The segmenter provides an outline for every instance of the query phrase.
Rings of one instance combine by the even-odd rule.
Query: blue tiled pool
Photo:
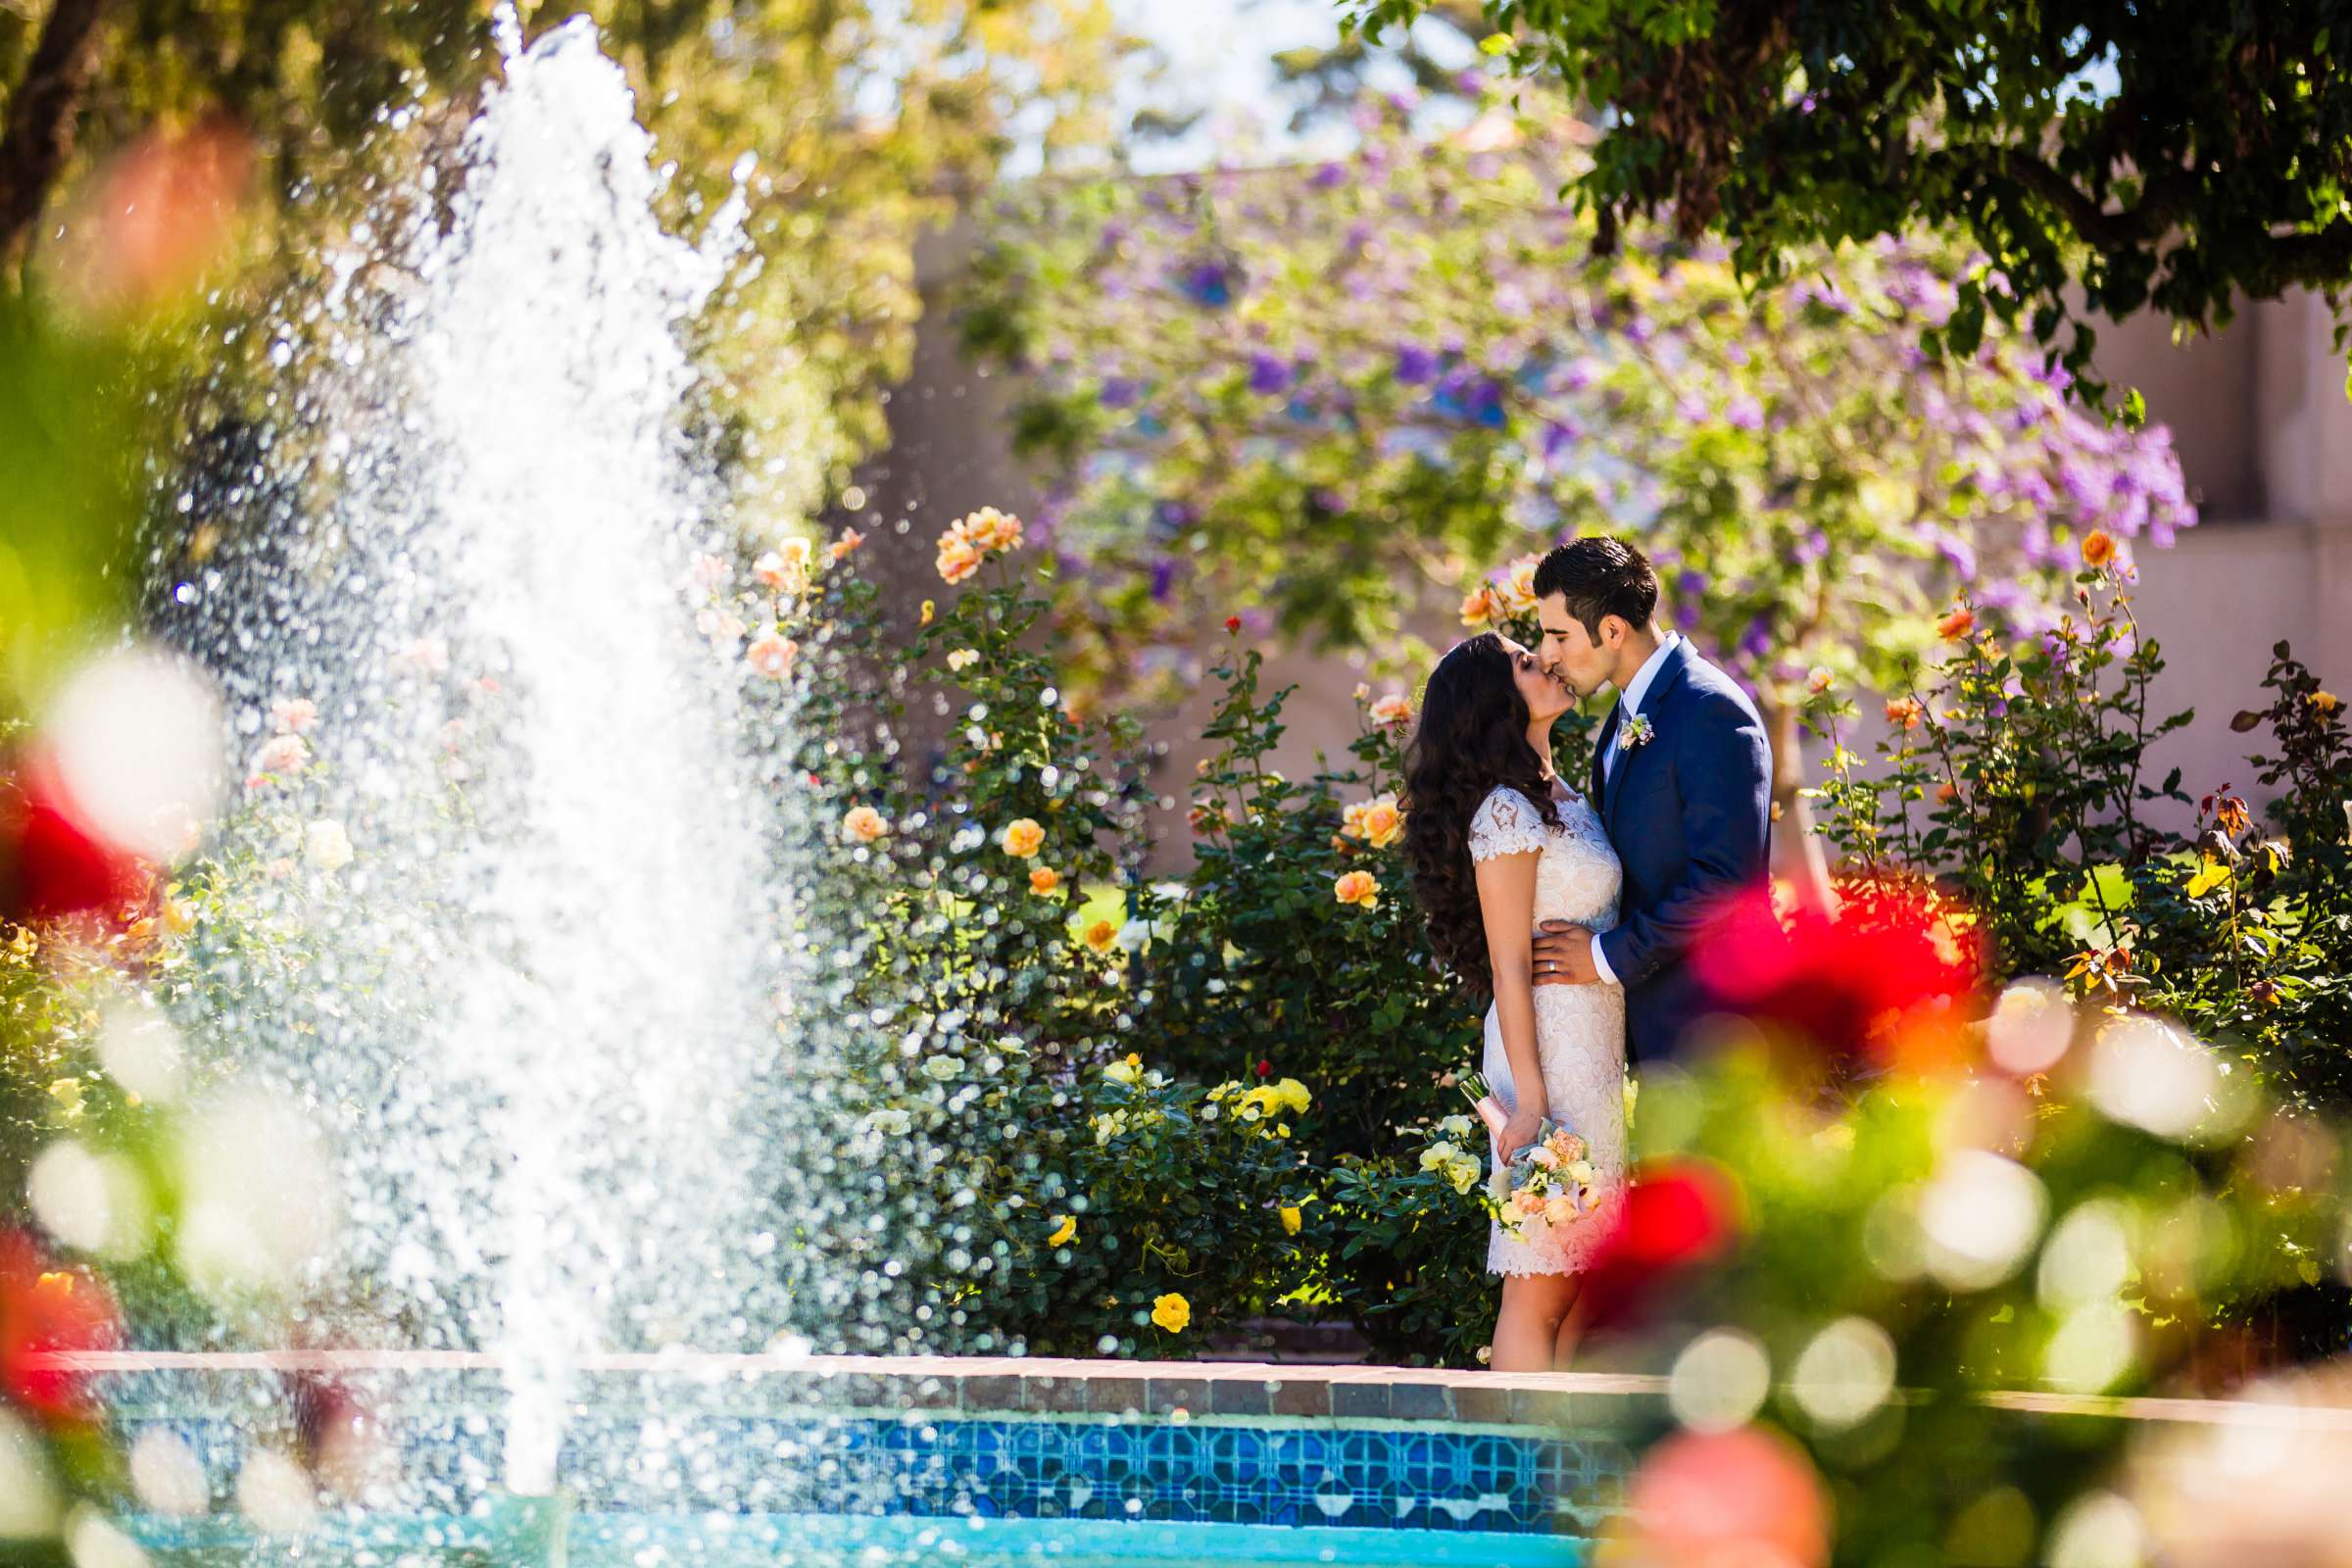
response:
[[[1615,1500],[1629,1455],[1614,1437],[1519,1419],[1470,1419],[1450,1400],[1315,1391],[1320,1402],[1285,1396],[1274,1380],[1216,1389],[1153,1380],[779,1378],[686,1380],[645,1372],[603,1373],[587,1383],[560,1467],[566,1498],[561,1530],[497,1493],[500,1404],[492,1381],[463,1373],[385,1379],[359,1396],[380,1414],[379,1492],[324,1510],[301,1533],[300,1560],[355,1568],[586,1568],[925,1562],[1101,1564],[1136,1562],[1573,1564]],[[190,1518],[129,1513],[122,1521],[162,1562],[269,1561],[271,1541],[238,1510],[238,1474],[255,1448],[286,1442],[256,1417],[278,1387],[270,1375],[152,1372],[116,1380],[112,1405],[123,1438],[163,1432],[202,1464],[211,1507]],[[1338,1416],[1332,1408],[1385,1408],[1388,1416]]]

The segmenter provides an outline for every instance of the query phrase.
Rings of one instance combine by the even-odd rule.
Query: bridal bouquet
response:
[[[1592,1211],[1600,1200],[1585,1139],[1544,1117],[1535,1140],[1514,1152],[1498,1171],[1487,1194],[1487,1206],[1513,1241],[1530,1242],[1545,1228],[1566,1225]],[[1493,1136],[1498,1140],[1508,1118],[1482,1074],[1473,1074],[1463,1081],[1462,1089]]]

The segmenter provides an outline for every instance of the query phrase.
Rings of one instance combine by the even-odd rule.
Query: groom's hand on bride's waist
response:
[[[1532,946],[1533,983],[1538,986],[1559,984],[1583,985],[1599,983],[1603,979],[1593,956],[1593,933],[1588,928],[1563,921],[1549,920],[1540,923]]]

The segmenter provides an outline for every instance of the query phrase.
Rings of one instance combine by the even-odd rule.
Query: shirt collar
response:
[[[1642,701],[1670,653],[1682,639],[1679,632],[1669,631],[1661,640],[1658,647],[1645,661],[1624,691],[1622,705],[1627,718],[1639,713]]]

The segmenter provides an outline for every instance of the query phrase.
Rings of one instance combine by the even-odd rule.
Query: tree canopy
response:
[[[1684,235],[1720,234],[1746,278],[1781,279],[1806,247],[1904,233],[1923,223],[1960,230],[1984,254],[1928,347],[1973,352],[1987,317],[2023,320],[2081,377],[2096,337],[2087,318],[2157,310],[2190,330],[2226,323],[2235,301],[2311,287],[2336,301],[2352,269],[2352,0],[2273,0],[2259,5],[2191,0],[2054,0],[2033,7],[1982,0],[1888,6],[1877,0],[1489,0],[1490,48],[1522,74],[1554,76],[1596,111],[1599,133],[1588,165],[1561,171],[1577,203],[1595,214],[1604,247],[1630,218],[1669,214]],[[1349,24],[1374,38],[1434,9],[1433,0],[1344,0]]]
[[[883,438],[882,394],[910,368],[914,320],[913,239],[1023,150],[1052,168],[1108,150],[1112,71],[1132,46],[1113,24],[1107,0],[590,0],[577,7],[521,4],[526,37],[585,10],[637,90],[638,113],[674,168],[667,219],[685,225],[725,196],[743,155],[755,158],[746,229],[762,263],[730,299],[727,325],[705,346],[735,416],[783,431],[791,462],[764,485],[770,526],[818,507],[849,482],[851,466]],[[66,205],[58,193],[148,128],[227,122],[250,142],[264,190],[237,295],[222,299],[226,311],[251,310],[316,258],[322,237],[361,216],[375,186],[448,145],[499,64],[481,0],[36,0],[27,7],[0,7],[0,272],[37,277]]]

